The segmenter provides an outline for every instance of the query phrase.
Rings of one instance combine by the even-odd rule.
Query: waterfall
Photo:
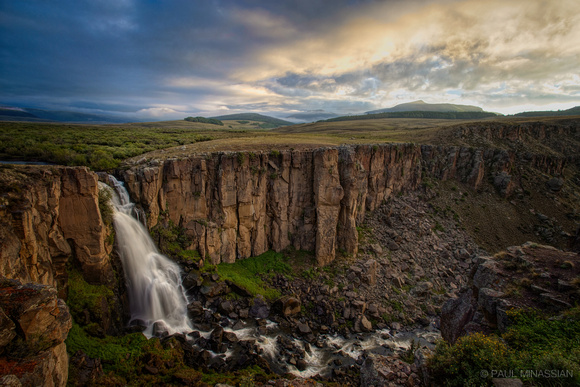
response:
[[[131,311],[131,323],[139,323],[145,325],[146,329],[143,333],[148,337],[164,332],[171,334],[178,332],[190,332],[192,328],[187,317],[187,299],[181,281],[181,274],[179,266],[158,251],[146,227],[135,218],[139,215],[130,199],[129,195],[123,184],[110,175],[108,180],[113,187],[112,203],[114,208],[113,222],[116,234],[116,240],[125,273]],[[106,189],[112,189],[106,185]]]

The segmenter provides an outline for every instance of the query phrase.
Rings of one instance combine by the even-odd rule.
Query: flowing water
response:
[[[114,223],[118,250],[124,268],[131,310],[131,322],[146,326],[144,333],[147,337],[196,331],[207,340],[212,331],[193,325],[187,317],[187,307],[188,299],[182,286],[180,269],[178,265],[159,253],[146,228],[137,218],[144,219],[136,209],[122,183],[109,175],[108,180],[113,189]],[[406,332],[397,332],[386,330],[361,334],[348,339],[338,335],[320,335],[321,346],[309,346],[290,332],[283,332],[275,322],[267,321],[267,334],[259,334],[254,320],[242,321],[243,328],[232,329],[236,321],[228,321],[223,330],[233,332],[241,340],[254,339],[274,371],[282,374],[289,372],[302,377],[308,377],[318,374],[328,377],[334,364],[349,365],[358,362],[368,354],[372,353],[385,355],[404,351],[416,340],[420,346],[433,348],[436,340],[440,338],[440,333],[432,324],[428,327]],[[308,365],[306,370],[300,371],[282,358],[277,340],[278,336],[283,336],[304,352],[304,358]],[[212,353],[212,355],[224,358],[237,355],[232,349],[223,354]],[[100,183],[102,188],[112,190],[108,185]],[[195,347],[194,340],[188,337]]]
[[[112,199],[114,210],[113,220],[116,236],[118,251],[121,258],[125,274],[131,311],[131,319],[130,324],[137,323],[145,325],[146,329],[143,333],[148,337],[164,332],[169,334],[189,332],[193,329],[187,317],[187,305],[188,301],[181,283],[181,272],[179,266],[158,251],[146,228],[136,217],[138,213],[135,209],[135,205],[131,203],[128,193],[122,184],[110,175],[109,180],[114,189],[114,194]]]

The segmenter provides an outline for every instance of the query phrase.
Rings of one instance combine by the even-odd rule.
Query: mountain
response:
[[[327,112],[323,110],[314,110],[312,111],[303,112],[299,113],[295,113],[291,115],[286,117],[286,118],[300,121],[305,122],[313,122],[338,117],[339,115],[331,112]]]
[[[550,111],[531,111],[518,113],[513,116],[525,117],[529,117],[550,116],[563,116],[576,115],[580,115],[580,106],[577,106],[566,110]]]
[[[8,108],[0,108],[0,121],[23,121],[46,122],[90,123],[122,123],[131,122],[131,120],[112,115],[98,114],[90,114],[71,111],[63,111],[49,110],[30,108],[16,108],[10,107]]]
[[[240,113],[238,114],[234,114],[226,115],[211,117],[211,118],[223,121],[226,120],[251,121],[255,121],[264,123],[265,124],[260,126],[263,128],[273,128],[283,126],[294,125],[294,123],[287,121],[268,116],[263,115],[256,113]]]
[[[428,111],[405,111],[401,112],[388,112],[351,116],[345,116],[337,117],[325,120],[327,122],[350,121],[393,118],[416,119],[444,119],[448,120],[457,119],[468,120],[497,117],[497,113],[481,111],[463,112],[450,112]]]
[[[365,114],[389,113],[396,112],[418,111],[427,112],[483,112],[483,109],[477,106],[467,105],[449,104],[445,103],[441,104],[432,104],[426,103],[421,100],[400,104],[393,107],[365,112]]]

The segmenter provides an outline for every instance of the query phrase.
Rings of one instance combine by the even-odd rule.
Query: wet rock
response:
[[[158,337],[167,337],[169,334],[169,329],[165,322],[162,321],[158,321],[153,324],[152,331],[152,335]]]
[[[224,331],[222,327],[218,326],[212,331],[210,335],[209,342],[211,346],[211,348],[214,352],[218,353],[222,352],[222,343]]]
[[[227,341],[231,343],[235,343],[239,341],[238,337],[237,336],[234,332],[224,331],[223,333],[223,337],[222,337],[224,341]]]
[[[298,298],[291,296],[285,296],[280,299],[276,303],[277,308],[281,310],[282,314],[286,317],[292,316],[297,314],[301,312],[301,302]]]
[[[310,326],[309,327],[308,323],[304,323],[298,322],[297,324],[298,332],[303,335],[306,335],[311,333],[312,332]]]
[[[202,294],[209,298],[213,298],[218,296],[227,294],[229,291],[228,287],[225,282],[214,282],[208,279],[205,279],[202,284],[200,291]]]
[[[303,371],[306,370],[307,366],[307,362],[303,359],[298,359],[296,362],[296,367],[299,371]]]
[[[258,318],[265,319],[269,316],[270,312],[270,307],[268,303],[264,299],[261,295],[259,295],[253,299],[253,304],[249,310],[249,316],[254,318]],[[241,316],[241,310],[240,313]]]
[[[197,270],[192,270],[183,278],[182,283],[185,288],[186,289],[190,289],[201,286],[203,282],[203,279],[200,272]]]
[[[234,307],[231,301],[225,301],[221,303],[220,304],[219,311],[225,315],[228,315],[234,311]]]
[[[188,314],[189,318],[195,321],[197,321],[204,316],[204,309],[202,303],[199,301],[193,301],[187,306]]]

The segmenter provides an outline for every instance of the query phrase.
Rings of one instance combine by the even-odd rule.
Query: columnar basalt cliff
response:
[[[112,280],[112,268],[109,255],[112,249],[111,243],[106,243],[107,230],[103,223],[99,209],[97,175],[83,167],[74,168],[54,167],[24,167],[5,172],[2,177],[6,192],[0,210],[0,274],[8,278],[17,279],[25,283],[30,282],[61,287],[66,281],[66,263],[74,256],[82,271],[86,280],[93,283],[106,283]]]
[[[333,261],[337,247],[355,255],[358,247],[358,234],[355,227],[362,222],[366,211],[372,211],[393,194],[418,188],[424,173],[442,180],[455,179],[469,184],[477,190],[486,175],[508,174],[516,161],[515,155],[506,150],[487,150],[457,147],[418,146],[410,144],[390,144],[331,147],[306,150],[290,150],[266,152],[222,152],[192,155],[181,159],[154,160],[134,166],[122,172],[122,177],[134,201],[142,206],[148,215],[148,227],[155,227],[160,216],[166,216],[177,225],[181,225],[193,241],[191,248],[196,249],[214,264],[258,255],[269,249],[279,251],[289,246],[315,252],[319,266]],[[552,173],[560,173],[564,165],[563,160],[549,158],[541,162],[533,155],[531,165]],[[515,181],[508,179],[504,191],[507,195]]]

